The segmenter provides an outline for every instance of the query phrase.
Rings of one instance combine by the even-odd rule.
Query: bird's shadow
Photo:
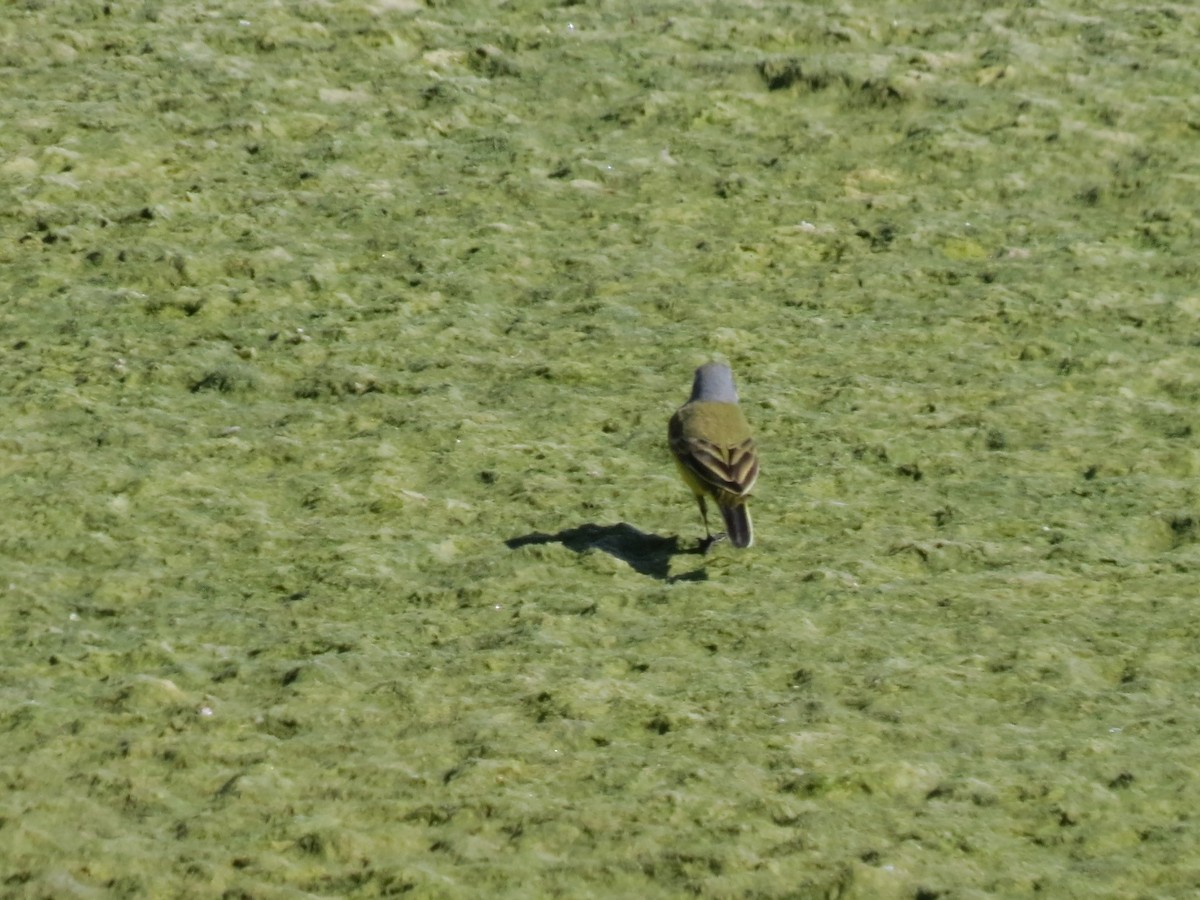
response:
[[[627,523],[612,525],[600,525],[588,523],[551,534],[536,532],[511,538],[505,541],[510,550],[532,544],[560,543],[577,553],[593,550],[602,551],[622,561],[639,573],[668,582],[705,580],[708,576],[703,569],[671,576],[669,570],[672,557],[683,554],[703,554],[704,546],[682,547],[678,536],[666,537],[642,532]]]

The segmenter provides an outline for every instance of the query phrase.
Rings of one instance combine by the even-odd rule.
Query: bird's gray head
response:
[[[731,370],[728,366],[720,363],[710,362],[696,369],[690,401],[737,403],[738,398]]]

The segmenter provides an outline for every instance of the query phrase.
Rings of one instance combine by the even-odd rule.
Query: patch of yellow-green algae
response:
[[[937,898],[1187,896],[1200,878],[1194,830],[1200,519],[1197,83],[1200,13],[1186,4],[1040,4],[430,3],[25,3],[0,15],[0,600],[0,891],[6,896],[624,896]],[[663,446],[666,418],[686,396],[693,366],[714,355],[732,362],[763,453],[753,550],[694,554],[701,524]]]

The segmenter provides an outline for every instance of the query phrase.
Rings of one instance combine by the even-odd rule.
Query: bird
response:
[[[682,478],[696,496],[706,532],[703,549],[706,553],[722,536],[713,537],[708,523],[707,498],[715,501],[724,521],[727,539],[736,548],[749,548],[753,542],[753,530],[747,499],[759,475],[759,458],[749,425],[740,407],[731,369],[723,363],[711,362],[696,368],[690,399],[674,413],[668,425],[669,446]]]

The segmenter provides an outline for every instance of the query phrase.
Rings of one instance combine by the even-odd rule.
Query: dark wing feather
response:
[[[719,490],[728,492],[739,498],[748,494],[753,487],[759,473],[759,466],[753,440],[748,438],[732,447],[722,447],[700,438],[686,438],[681,436],[671,441],[672,449],[685,467],[703,482]]]

